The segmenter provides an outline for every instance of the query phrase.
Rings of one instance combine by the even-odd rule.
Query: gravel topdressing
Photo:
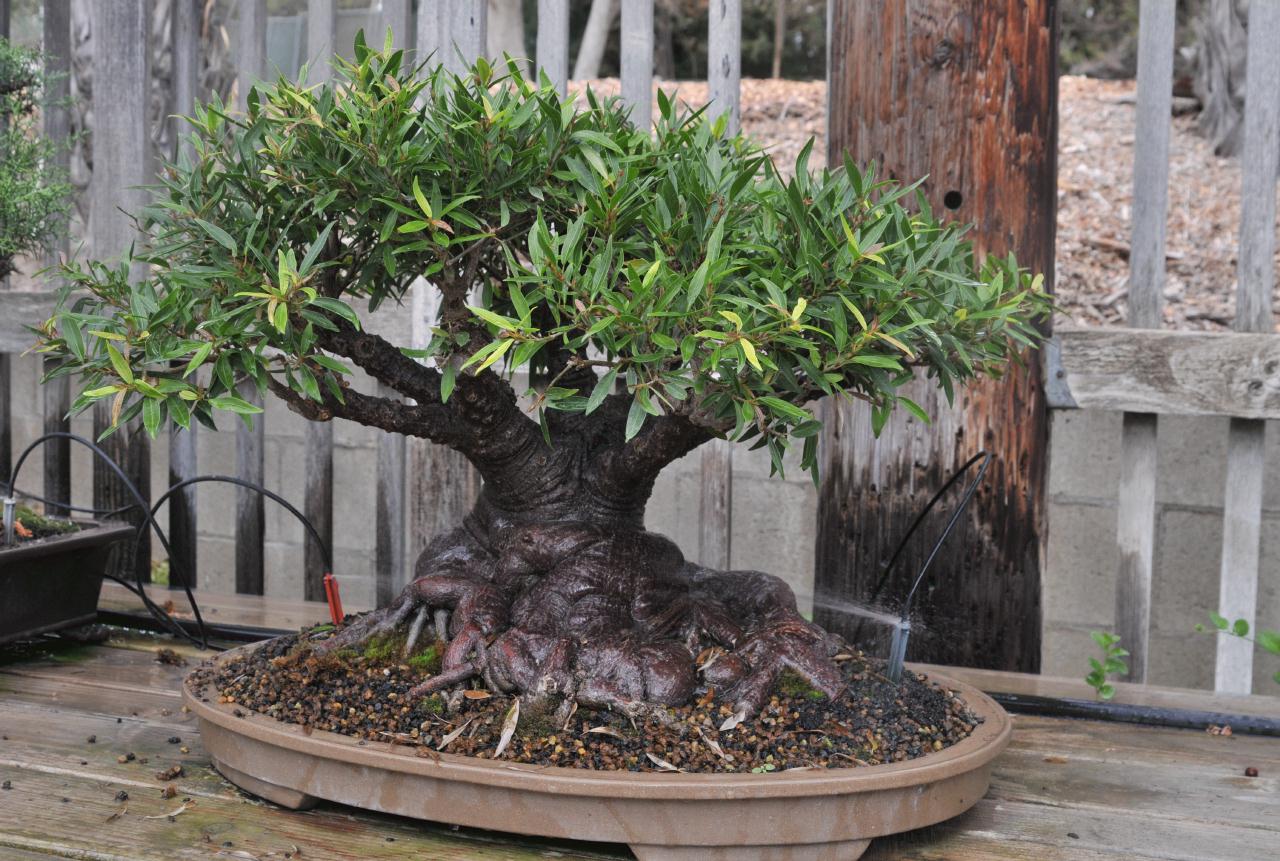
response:
[[[768,772],[799,768],[839,768],[881,764],[915,758],[947,747],[967,737],[980,721],[956,695],[909,671],[896,686],[876,670],[877,663],[855,652],[840,663],[850,683],[847,694],[833,703],[797,677],[784,677],[762,713],[736,724],[731,708],[709,692],[694,704],[635,719],[616,712],[577,708],[565,718],[566,709],[528,701],[517,704],[515,697],[487,692],[477,682],[407,703],[406,693],[426,677],[421,656],[407,663],[378,651],[322,659],[298,654],[298,634],[271,640],[249,653],[199,668],[187,682],[211,698],[288,722],[375,742],[412,746],[420,756],[434,757],[437,751],[493,759],[512,720],[516,729],[499,757],[510,762],[604,770],[718,772]]]

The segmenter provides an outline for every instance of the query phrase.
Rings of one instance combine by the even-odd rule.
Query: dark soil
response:
[[[980,721],[955,694],[908,670],[897,686],[878,672],[879,663],[855,652],[840,662],[850,686],[842,698],[832,702],[797,676],[784,676],[761,714],[733,726],[732,710],[708,691],[693,704],[634,719],[618,713],[579,708],[565,720],[556,704],[522,702],[516,732],[501,758],[514,762],[605,770],[719,772],[767,772],[801,768],[843,768],[907,760],[943,749],[967,737]],[[351,651],[319,659],[298,648],[299,634],[270,641],[217,667],[205,665],[194,672],[189,683],[219,700],[306,727],[336,732],[373,742],[414,746],[420,756],[433,757],[438,752],[493,758],[515,699],[483,690],[477,682],[407,703],[405,694],[438,666],[438,643],[403,662],[391,644],[375,644],[359,655]],[[318,630],[301,635],[312,638],[326,636]]]

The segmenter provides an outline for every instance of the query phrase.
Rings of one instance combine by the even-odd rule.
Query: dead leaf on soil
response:
[[[491,698],[492,694],[488,691],[473,689],[468,689],[463,692],[463,696],[467,699],[476,700],[481,700]]]
[[[186,801],[177,808],[169,812],[156,815],[141,817],[147,820],[156,820],[179,816],[196,803],[193,801]]]
[[[520,714],[520,698],[516,697],[505,718],[499,742],[494,754],[495,759],[501,756],[509,744],[518,725]]]
[[[682,770],[672,764],[662,759],[651,753],[646,752],[646,757],[657,766],[660,770],[677,772]]]
[[[625,736],[623,734],[612,728],[607,726],[597,726],[586,730],[587,733],[600,734],[614,737],[625,740]]]
[[[698,734],[713,752],[724,761],[728,763],[733,763],[733,757],[725,753],[717,741],[716,741],[706,734],[700,726],[697,729]]]
[[[473,719],[469,719],[455,730],[445,735],[436,749],[438,751],[443,751],[448,745],[459,737],[467,728],[471,724]]]

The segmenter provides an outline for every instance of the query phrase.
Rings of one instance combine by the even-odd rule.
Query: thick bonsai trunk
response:
[[[718,572],[688,562],[672,541],[643,529],[644,500],[608,498],[592,474],[548,484],[520,477],[518,468],[503,481],[489,484],[463,525],[433,542],[417,561],[416,578],[390,607],[364,616],[321,646],[327,652],[392,632],[407,631],[406,654],[432,636],[447,643],[441,670],[414,691],[424,695],[480,675],[491,689],[633,712],[644,707],[677,705],[710,691],[744,714],[759,710],[784,668],[797,672],[830,697],[838,696],[844,683],[833,659],[844,643],[799,616],[791,589],[777,577],[754,571]]]

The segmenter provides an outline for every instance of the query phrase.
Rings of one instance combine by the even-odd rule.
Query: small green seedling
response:
[[[1091,671],[1084,679],[1094,689],[1099,699],[1108,701],[1115,695],[1115,687],[1107,680],[1115,675],[1128,672],[1128,664],[1122,659],[1129,656],[1129,652],[1119,646],[1120,639],[1118,635],[1109,632],[1093,631],[1090,636],[1102,651],[1102,659],[1090,658]]]
[[[1219,613],[1210,611],[1209,616],[1214,628],[1199,623],[1194,626],[1197,632],[1212,632],[1216,634],[1223,634],[1247,641],[1276,656],[1280,656],[1280,632],[1268,629],[1259,629],[1250,637],[1251,626],[1248,621],[1241,618],[1231,622]],[[1276,671],[1271,678],[1280,685],[1280,671]]]

